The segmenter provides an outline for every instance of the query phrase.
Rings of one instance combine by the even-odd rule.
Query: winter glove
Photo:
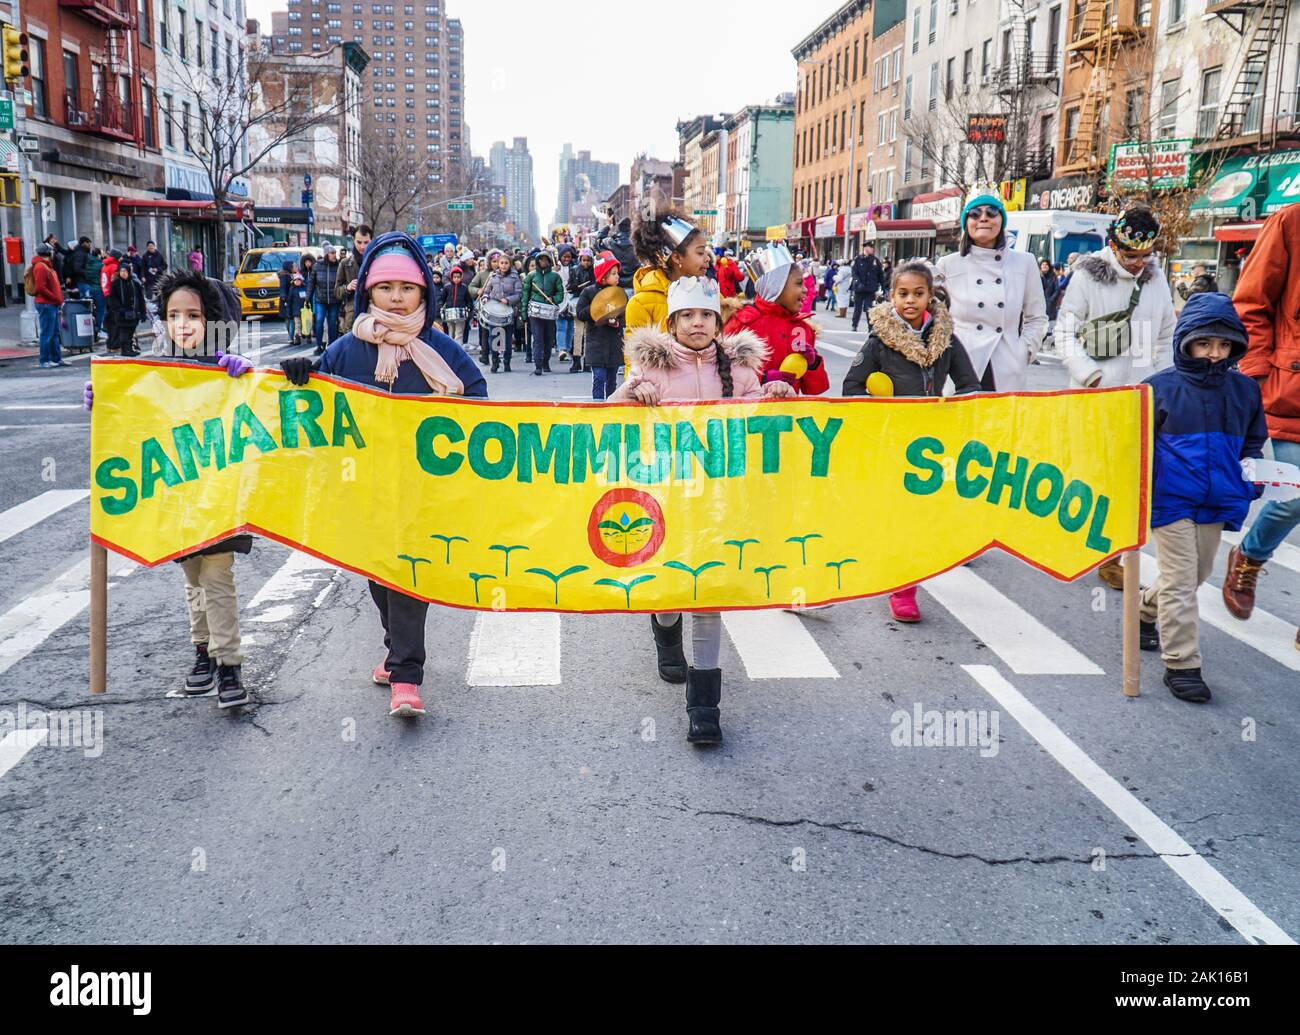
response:
[[[282,371],[291,384],[298,386],[306,386],[311,373],[318,369],[317,363],[311,359],[303,357],[284,360],[281,364]]]
[[[85,381],[83,391],[83,408],[88,412],[92,411],[93,401],[93,389],[91,381]]]
[[[230,377],[235,378],[239,377],[253,369],[253,363],[245,357],[230,353],[218,354],[217,365],[225,369]]]
[[[791,373],[775,369],[771,369],[764,372],[763,380],[765,385],[776,383],[784,383],[792,389],[797,385],[797,378]]]

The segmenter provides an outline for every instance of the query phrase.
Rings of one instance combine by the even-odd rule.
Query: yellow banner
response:
[[[95,402],[91,435],[92,536],[110,549],[152,566],[246,529],[433,602],[466,608],[579,612],[674,611],[798,606],[884,593],[924,580],[997,545],[1061,580],[1076,578],[1108,556],[1143,544],[1148,520],[1149,390],[1136,388],[945,399],[829,399],[664,406],[498,402],[396,396],[321,376],[296,389],[278,373],[254,372],[236,380],[215,369],[156,361],[94,361]]]

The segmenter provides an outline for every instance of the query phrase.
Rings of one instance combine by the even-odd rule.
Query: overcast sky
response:
[[[631,5],[578,3],[568,0],[445,0],[448,14],[463,21],[466,51],[466,113],[474,153],[486,158],[492,142],[526,135],[534,161],[537,215],[544,228],[555,214],[559,154],[565,141],[603,161],[618,161],[625,182],[634,156],[642,150],[667,160],[676,157],[676,120],[695,115],[733,110],[794,89],[795,65],[790,49],[839,6],[843,0],[817,0],[801,5],[735,0],[665,0]],[[246,0],[249,17],[258,18],[269,33],[271,10],[288,8],[281,0]],[[350,10],[345,1],[344,23],[350,24]]]

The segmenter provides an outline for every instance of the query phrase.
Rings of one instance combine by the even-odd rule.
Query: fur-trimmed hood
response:
[[[688,357],[690,350],[676,342],[668,333],[649,327],[640,327],[629,333],[627,340],[628,353],[634,366],[648,370],[672,370],[684,358]],[[734,365],[761,372],[769,350],[757,335],[748,330],[722,336],[721,346]]]
[[[893,305],[889,302],[878,303],[869,310],[869,327],[884,345],[919,366],[929,368],[947,351],[951,344],[953,332],[953,324],[947,308],[936,299],[931,305],[931,321],[922,338],[907,329],[893,313]]]
[[[1120,266],[1113,250],[1108,245],[1101,250],[1084,256],[1076,261],[1075,269],[1080,270],[1101,284],[1114,285],[1121,275],[1127,278],[1133,276]],[[1139,283],[1145,283],[1161,273],[1159,265],[1154,256],[1150,256],[1137,278]]]

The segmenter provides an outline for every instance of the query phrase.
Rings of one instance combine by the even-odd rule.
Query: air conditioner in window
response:
[[[888,156],[892,158],[896,155],[896,144],[890,144],[888,151]]]

